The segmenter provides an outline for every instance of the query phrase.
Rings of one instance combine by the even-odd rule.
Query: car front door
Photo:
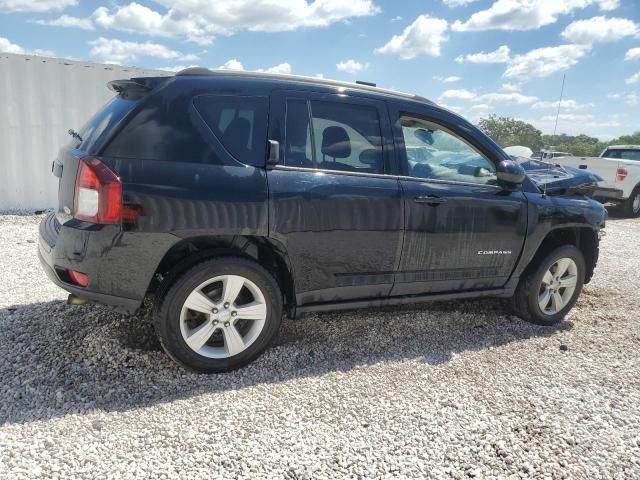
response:
[[[392,135],[385,104],[378,101],[345,95],[299,91],[283,91],[272,95],[269,138],[281,143],[279,163],[268,171],[269,199],[269,235],[286,249],[292,266],[298,305],[388,296],[393,284],[394,273],[400,260],[403,231],[403,203],[398,178],[387,174],[393,155]]]
[[[527,208],[525,196],[521,191],[507,191],[497,185],[495,165],[499,160],[482,141],[478,132],[470,125],[459,126],[462,120],[438,109],[428,107],[411,109],[399,105],[390,107],[401,173],[400,182],[403,193],[405,210],[405,234],[403,252],[391,295],[419,294],[494,289],[503,287],[514,269],[523,245],[526,232]]]

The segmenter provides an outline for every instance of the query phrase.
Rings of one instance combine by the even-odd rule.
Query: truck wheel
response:
[[[271,274],[259,265],[247,259],[235,257],[221,257],[198,264],[183,274],[165,291],[154,312],[154,324],[163,349],[178,363],[191,370],[206,373],[224,372],[239,368],[253,361],[267,348],[277,335],[282,317],[282,296],[277,283]]]
[[[526,321],[540,325],[549,326],[559,323],[574,305],[583,287],[585,272],[585,262],[581,251],[573,245],[565,245],[554,250],[543,257],[531,271],[521,278],[520,282],[512,299],[512,304],[516,314]]]
[[[640,217],[640,186],[636,186],[632,192],[629,198],[623,203],[624,216],[634,218]]]

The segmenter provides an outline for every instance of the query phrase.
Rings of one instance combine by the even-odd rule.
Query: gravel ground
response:
[[[255,363],[238,372],[213,376],[190,374],[176,367],[159,348],[146,319],[126,317],[99,306],[70,307],[65,304],[66,294],[50,283],[40,269],[35,252],[39,216],[0,216],[0,478],[293,478],[465,478],[640,478],[640,259],[637,252],[640,220],[610,220],[595,278],[565,321],[552,329],[529,325],[509,315],[504,302],[489,300],[309,316],[297,322],[285,321],[277,344]]]

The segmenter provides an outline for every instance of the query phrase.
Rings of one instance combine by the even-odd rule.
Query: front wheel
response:
[[[585,262],[581,251],[573,245],[566,245],[550,252],[532,269],[521,279],[512,300],[512,304],[517,315],[523,319],[532,323],[547,326],[553,325],[561,321],[574,305],[583,287],[585,274]]]
[[[254,360],[268,347],[278,332],[282,315],[282,296],[277,283],[272,275],[259,265],[245,258],[229,257],[210,260],[197,265],[182,275],[169,287],[154,313],[155,327],[163,348],[172,358],[185,367],[203,373],[223,372],[239,368]]]

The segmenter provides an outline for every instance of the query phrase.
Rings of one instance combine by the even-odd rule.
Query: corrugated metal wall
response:
[[[2,53],[0,57],[0,211],[52,208],[56,203],[57,193],[57,179],[51,174],[51,164],[61,146],[69,141],[68,128],[78,129],[114,94],[105,86],[109,80],[149,75],[168,75],[164,72],[33,56]]]

